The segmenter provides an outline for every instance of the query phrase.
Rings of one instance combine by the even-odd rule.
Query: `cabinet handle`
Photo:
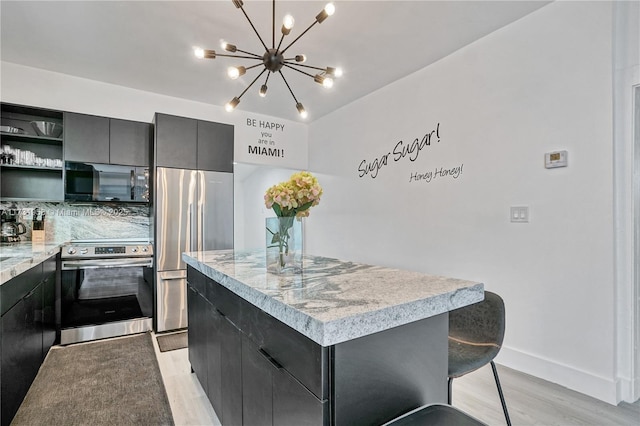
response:
[[[31,297],[36,291],[40,284],[38,284],[38,285],[25,295],[23,298],[24,299]]]
[[[284,367],[279,363],[269,354],[263,348],[259,348],[258,352],[270,363],[277,369],[283,369]]]

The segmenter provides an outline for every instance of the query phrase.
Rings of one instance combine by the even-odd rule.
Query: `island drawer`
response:
[[[318,398],[323,400],[328,398],[328,367],[329,363],[328,348],[323,347],[240,297],[221,285],[210,279],[198,274],[207,280],[206,291],[206,298],[214,307],[240,330],[263,351],[284,368]]]

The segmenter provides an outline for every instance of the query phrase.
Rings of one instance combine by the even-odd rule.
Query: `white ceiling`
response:
[[[260,66],[234,82],[226,77],[226,67],[233,65],[251,65],[256,62],[221,57],[214,60],[196,60],[192,47],[199,46],[220,52],[219,41],[224,39],[247,51],[262,54],[264,49],[241,11],[233,6],[231,1],[2,1],[0,5],[1,60],[5,61],[181,98],[222,106],[232,98],[239,95],[258,73]],[[333,111],[371,92],[430,64],[545,5],[544,1],[337,1],[335,14],[306,33],[288,53],[307,55],[307,64],[320,67],[338,66],[344,69],[344,76],[328,91],[308,77],[286,68],[283,72],[296,96],[309,112],[309,122]],[[279,76],[270,76],[268,97],[262,99],[256,94],[265,75],[242,97],[239,109],[299,121],[293,99]],[[279,40],[282,17],[289,12],[296,18],[296,25],[282,45],[287,45],[313,22],[325,3],[316,1],[277,1],[276,6],[276,45]],[[272,1],[245,1],[244,8],[267,45],[271,47]]]

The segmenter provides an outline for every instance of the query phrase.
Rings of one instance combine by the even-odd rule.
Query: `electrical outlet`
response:
[[[529,206],[512,206],[510,209],[510,221],[514,223],[529,223]]]

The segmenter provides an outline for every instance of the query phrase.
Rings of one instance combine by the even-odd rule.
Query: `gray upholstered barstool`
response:
[[[441,404],[432,404],[420,407],[401,416],[383,425],[384,426],[479,426],[486,426],[486,424],[449,405]]]
[[[505,329],[505,307],[502,298],[494,293],[486,291],[484,300],[475,304],[451,311],[449,315],[449,345],[448,378],[448,404],[452,403],[452,383],[453,379],[470,373],[487,364],[491,364],[493,373],[507,424],[511,424],[506,404],[495,364],[493,360],[500,350],[503,341]]]

